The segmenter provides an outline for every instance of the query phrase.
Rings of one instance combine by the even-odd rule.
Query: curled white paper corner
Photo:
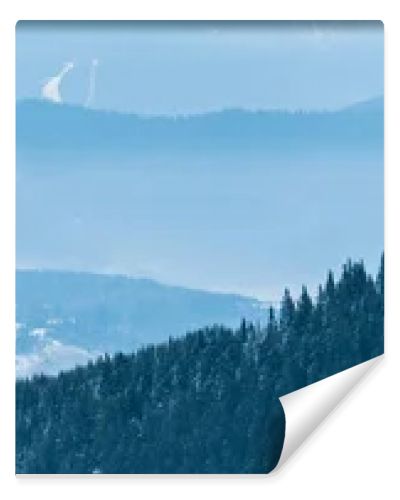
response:
[[[377,357],[296,391],[279,398],[283,407],[285,414],[286,426],[284,443],[280,459],[276,467],[273,472],[277,472],[297,450],[308,437],[372,368],[383,359],[383,355]]]

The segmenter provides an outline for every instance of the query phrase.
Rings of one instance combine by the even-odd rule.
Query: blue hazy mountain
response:
[[[85,363],[89,359],[103,353],[129,352],[147,344],[161,342],[207,325],[220,324],[233,327],[238,326],[242,318],[264,323],[267,315],[266,304],[254,299],[232,294],[221,294],[164,285],[148,279],[134,279],[126,277],[51,271],[17,271],[16,280],[17,362],[17,375],[24,375],[37,372],[57,373],[61,369],[71,368],[77,363]]]
[[[191,288],[219,291],[231,291],[272,300],[279,299],[286,285],[296,292],[304,282],[312,289],[323,279],[327,268],[338,269],[347,256],[364,259],[369,270],[376,268],[383,245],[383,98],[379,98],[334,112],[292,112],[230,110],[193,116],[153,117],[94,110],[40,101],[17,102],[17,266],[24,268],[59,269],[142,276]]]
[[[348,107],[346,109],[347,112],[364,113],[374,115],[383,115],[384,107],[384,102],[383,97],[377,97],[372,99],[364,101],[359,101]]]
[[[151,157],[156,153],[163,154],[185,155],[218,153],[228,155],[247,155],[262,152],[279,156],[283,154],[302,155],[311,151],[324,153],[337,151],[338,147],[349,152],[360,147],[369,151],[383,144],[383,98],[377,98],[334,112],[301,112],[228,110],[189,116],[168,117],[146,116],[92,110],[70,105],[59,105],[43,101],[22,101],[17,104],[17,142],[18,154],[40,152],[42,158],[61,151],[69,155],[93,152],[97,155],[111,154],[119,157],[128,152],[131,157]]]

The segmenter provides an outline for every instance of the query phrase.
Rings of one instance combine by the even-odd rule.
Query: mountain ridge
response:
[[[25,101],[17,104],[17,144],[19,157],[35,152],[45,158],[58,151],[71,155],[89,152],[93,155],[109,155],[115,159],[127,152],[132,158],[151,157],[159,155],[213,155],[217,154],[232,155],[250,155],[259,151],[281,155],[288,152],[295,155],[307,151],[335,151],[339,148],[359,150],[378,148],[383,144],[383,101],[378,99],[363,105],[359,104],[337,111],[303,112],[228,110],[195,115],[172,117],[146,116],[88,109],[77,106],[55,104],[43,101]],[[364,108],[369,108],[370,112],[366,113]]]
[[[224,114],[273,115],[309,115],[336,114],[346,112],[350,110],[373,110],[377,112],[383,112],[384,97],[380,95],[372,98],[359,100],[347,105],[334,109],[304,109],[266,108],[254,109],[238,107],[231,107],[209,110],[202,112],[167,114],[148,114],[131,111],[124,111],[101,108],[89,108],[82,105],[67,103],[54,103],[38,98],[25,98],[16,100],[16,109],[20,108],[24,106],[43,106],[56,109],[68,109],[80,110],[86,113],[94,114],[113,115],[124,117],[134,117],[138,119],[149,120],[170,120],[175,121],[199,118]]]
[[[17,376],[24,376],[40,372],[55,374],[61,369],[66,369],[95,358],[101,353],[129,352],[142,346],[168,340],[169,337],[182,335],[189,330],[195,330],[209,324],[224,324],[237,327],[243,317],[259,323],[267,316],[266,303],[236,294],[228,294],[189,289],[183,287],[164,285],[149,279],[140,279],[80,272],[56,271],[17,271],[16,280],[17,364]]]

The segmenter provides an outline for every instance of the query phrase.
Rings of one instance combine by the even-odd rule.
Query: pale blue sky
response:
[[[84,103],[87,93],[90,62],[94,57],[99,60],[94,107],[105,109],[143,113],[160,114],[196,113],[216,109],[237,107],[255,109],[335,109],[383,94],[383,25],[379,22],[349,22],[345,23],[323,22],[190,23],[42,22],[20,22],[17,26],[17,99],[40,97],[40,87],[47,78],[56,74],[66,61],[73,61],[76,67],[64,79],[61,90],[65,102],[77,104]]]

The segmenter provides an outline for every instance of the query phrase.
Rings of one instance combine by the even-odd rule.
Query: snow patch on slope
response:
[[[36,374],[42,373],[48,375],[56,375],[62,370],[68,370],[80,365],[85,365],[90,360],[97,358],[101,354],[97,352],[91,352],[81,348],[71,345],[64,344],[56,340],[50,339],[41,349],[33,353],[16,355],[16,374],[17,378],[28,378]]]

